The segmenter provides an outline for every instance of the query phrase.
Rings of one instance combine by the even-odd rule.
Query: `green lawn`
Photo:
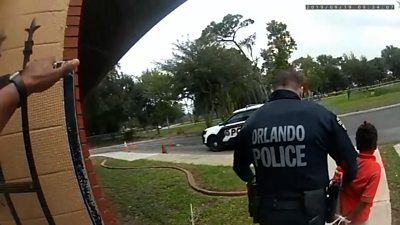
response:
[[[200,133],[206,128],[205,122],[199,122],[197,123],[192,123],[177,127],[175,127],[167,129],[162,129],[160,130],[160,134],[158,135],[156,130],[154,130],[137,134],[143,138],[151,138],[166,137],[180,135],[191,134]]]
[[[390,191],[391,204],[392,210],[392,225],[400,225],[400,158],[395,151],[393,147],[394,143],[391,144],[387,144],[380,147],[380,152],[383,160],[389,187]]]
[[[190,224],[190,203],[194,207],[196,218],[196,225],[251,225],[252,221],[247,212],[247,197],[211,197],[200,194],[192,190],[188,185],[184,174],[174,170],[162,169],[116,170],[105,169],[96,164],[96,168],[100,181],[106,189],[106,193],[116,209],[120,212],[121,218],[126,225],[165,225],[173,224],[180,225]],[[230,167],[183,164],[177,164],[147,160],[141,160],[130,162],[108,159],[107,164],[115,166],[133,166],[178,165],[192,171],[198,184],[202,187],[215,190],[223,190],[227,191],[244,190],[244,183],[238,179]],[[400,224],[400,158],[395,152],[391,143],[379,147],[383,159],[390,190],[392,209],[392,225]],[[101,158],[95,160],[100,163]]]
[[[190,203],[195,209],[195,225],[252,225],[252,220],[248,217],[247,208],[247,197],[213,197],[200,194],[192,190],[188,185],[184,174],[177,171],[165,169],[121,170],[109,170],[98,166],[98,162],[96,168],[100,180],[106,189],[106,193],[113,203],[114,207],[120,212],[123,223],[127,225],[190,225]],[[181,166],[191,170],[196,178],[196,182],[203,187],[229,191],[245,189],[244,183],[239,180],[234,174],[231,167],[215,166],[197,166],[185,164],[178,164]],[[108,160],[106,164],[120,166],[169,165],[167,163],[145,160],[140,160],[132,162],[126,162],[115,160]]]
[[[352,92],[348,102],[347,93],[336,96],[325,98],[320,103],[333,111],[337,114],[352,112],[378,107],[389,105],[397,103],[400,103],[400,82],[392,85],[377,88],[367,91],[362,91]]]

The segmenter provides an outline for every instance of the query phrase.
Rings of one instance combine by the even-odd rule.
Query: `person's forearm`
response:
[[[363,202],[359,202],[358,204],[352,212],[348,215],[345,217],[351,221],[353,221],[366,206],[367,204]]]
[[[19,95],[16,88],[13,84],[9,84],[0,90],[0,131],[1,133],[6,124],[17,108],[19,103]]]

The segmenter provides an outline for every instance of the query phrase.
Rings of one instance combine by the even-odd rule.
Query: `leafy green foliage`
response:
[[[235,108],[243,106],[249,103],[249,99],[248,90],[251,88],[248,81],[252,81],[253,70],[251,62],[238,50],[233,48],[228,48],[215,44],[204,45],[200,40],[181,42],[176,44],[177,50],[174,55],[174,58],[164,63],[161,67],[173,75],[174,87],[176,93],[182,98],[186,97],[194,100],[195,114],[224,114],[231,113]]]
[[[176,97],[172,91],[173,87],[173,82],[172,77],[168,74],[162,73],[156,70],[144,72],[141,77],[141,82],[143,89],[145,98],[147,99],[145,106],[145,111],[151,123],[157,127],[158,135],[159,133],[159,126],[163,124],[164,121],[172,122],[184,115],[183,112],[182,105],[175,101]]]
[[[341,57],[334,57],[330,55],[318,55],[315,59],[310,56],[298,58],[292,62],[293,67],[301,70],[305,76],[308,82],[309,88],[312,92],[323,93],[342,90],[356,86],[360,87],[363,86],[371,85],[391,79],[387,69],[387,66],[384,59],[379,57],[369,60],[364,57],[357,58],[353,53],[345,54]]]
[[[263,49],[260,56],[264,59],[263,68],[267,75],[270,81],[273,79],[277,72],[283,69],[287,69],[291,66],[288,60],[293,51],[297,49],[297,45],[295,41],[291,36],[289,31],[287,29],[287,25],[281,22],[273,20],[267,24],[267,34],[268,38],[267,49]]]
[[[255,42],[256,37],[256,33],[250,35],[242,40],[237,40],[236,36],[237,36],[238,31],[249,26],[250,25],[254,24],[254,20],[248,19],[243,20],[243,16],[238,14],[235,15],[229,14],[223,18],[221,22],[217,23],[213,21],[202,31],[202,35],[200,40],[204,40],[211,43],[215,42],[224,44],[226,47],[226,44],[232,44],[245,56],[249,55],[249,59],[254,58],[252,53]],[[249,52],[246,54],[243,48]]]
[[[87,124],[90,134],[96,134],[117,132],[130,117],[129,112],[133,110],[140,102],[137,98],[132,98],[134,93],[140,92],[139,87],[130,76],[118,73],[116,68],[109,72],[105,78],[91,94],[85,99],[85,108],[87,119]]]
[[[386,48],[381,51],[381,56],[387,69],[392,72],[393,76],[397,78],[400,78],[400,48],[389,45],[391,46],[386,46]]]
[[[85,105],[90,133],[97,134],[117,132],[126,128],[139,128],[156,127],[159,135],[158,127],[172,123],[184,116],[182,101],[190,99],[193,103],[193,117],[196,122],[200,117],[205,118],[207,127],[211,125],[214,118],[224,118],[231,114],[233,110],[249,104],[266,102],[271,90],[271,82],[279,71],[283,69],[294,68],[301,70],[308,81],[305,87],[309,94],[318,93],[339,92],[348,88],[350,95],[350,88],[374,84],[400,78],[400,48],[389,46],[382,50],[380,57],[369,60],[364,57],[357,58],[352,53],[338,57],[322,54],[314,58],[308,55],[289,62],[292,53],[297,49],[297,45],[290,33],[286,24],[273,20],[266,24],[268,42],[260,55],[263,61],[261,68],[258,62],[260,57],[253,57],[253,50],[256,39],[256,32],[244,38],[238,38],[238,34],[245,29],[251,29],[254,20],[238,14],[228,14],[219,21],[212,21],[202,32],[198,39],[176,41],[172,58],[161,63],[157,69],[146,71],[137,79],[118,72],[116,68],[111,70],[95,91],[86,99]],[[130,138],[129,132],[126,138]]]
[[[184,115],[182,105],[175,101],[176,97],[174,97],[171,91],[171,77],[156,71],[146,71],[140,79],[136,81],[132,77],[118,72],[116,68],[108,73],[106,77],[85,101],[85,108],[88,124],[88,128],[91,134],[100,134],[117,132],[124,128],[140,127],[144,128],[150,125],[164,125],[167,121],[172,123]],[[125,139],[130,139],[133,133],[128,132]]]

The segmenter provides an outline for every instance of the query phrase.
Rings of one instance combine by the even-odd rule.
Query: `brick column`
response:
[[[96,201],[97,207],[105,225],[117,225],[118,223],[109,203],[105,198],[103,189],[97,181],[96,175],[94,170],[89,151],[89,144],[87,140],[87,134],[85,121],[83,100],[79,90],[80,90],[79,81],[79,72],[77,70],[75,80],[76,108],[77,120],[82,153],[85,161],[85,166],[92,189],[93,195]],[[79,36],[81,15],[82,13],[83,0],[70,0],[66,25],[64,45],[64,52],[63,54],[64,60],[68,60],[79,57]],[[85,74],[86,77],[89,74]]]

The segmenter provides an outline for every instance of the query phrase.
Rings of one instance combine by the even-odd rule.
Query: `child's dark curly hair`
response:
[[[378,134],[376,127],[370,123],[366,121],[364,121],[364,123],[358,127],[356,134],[356,144],[357,148],[360,152],[374,150],[377,148],[377,144]]]

